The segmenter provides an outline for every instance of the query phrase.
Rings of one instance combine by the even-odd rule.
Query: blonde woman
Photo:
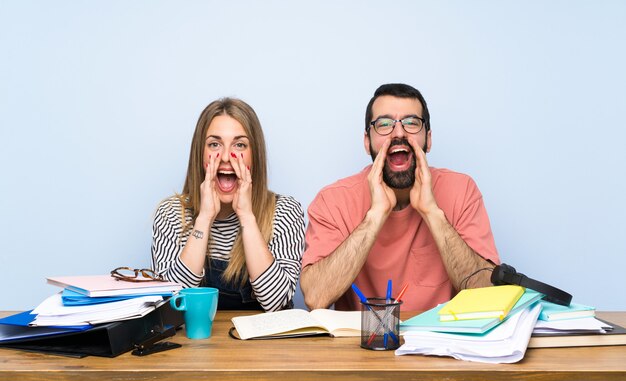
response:
[[[182,194],[172,196],[159,204],[153,224],[152,263],[156,272],[168,280],[177,282],[186,287],[205,286],[220,289],[218,309],[259,309],[273,311],[291,307],[301,267],[301,258],[304,247],[304,219],[302,207],[293,197],[275,194],[268,189],[265,141],[259,120],[253,109],[240,99],[223,98],[208,105],[200,115],[192,141],[186,179]]]

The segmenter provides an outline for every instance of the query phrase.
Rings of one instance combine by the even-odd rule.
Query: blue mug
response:
[[[205,339],[211,336],[212,325],[216,314],[218,302],[218,289],[214,288],[200,287],[183,289],[176,295],[170,299],[170,304],[175,310],[183,311],[184,315],[186,336],[191,339]]]

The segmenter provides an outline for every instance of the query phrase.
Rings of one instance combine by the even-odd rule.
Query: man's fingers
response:
[[[382,173],[382,169],[383,169],[386,158],[387,152],[389,148],[391,141],[390,137],[389,139],[385,140],[379,150],[378,154],[377,154],[373,164],[373,171],[379,172]]]
[[[411,139],[410,138],[409,143],[412,147],[415,153],[416,157],[417,164],[417,168],[422,174],[426,174],[429,172],[428,167],[426,156],[424,152],[421,147],[417,146],[419,145]]]

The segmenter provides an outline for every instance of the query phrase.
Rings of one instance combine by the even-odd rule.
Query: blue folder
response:
[[[166,297],[170,297],[174,294],[172,292],[139,294],[129,295],[122,295],[106,297],[91,297],[66,288],[62,293],[62,302],[64,306],[72,306],[91,305],[111,302],[146,296],[153,296],[153,295]]]
[[[32,310],[5,317],[0,319],[0,343],[8,343],[14,341],[21,341],[29,339],[35,339],[50,336],[57,336],[63,334],[78,332],[89,329],[93,326],[88,325],[80,326],[68,326],[58,327],[54,326],[38,327],[30,327],[28,324],[33,321],[36,315],[30,313]]]

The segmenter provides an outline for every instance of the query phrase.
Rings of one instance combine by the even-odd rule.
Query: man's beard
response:
[[[390,187],[396,189],[404,189],[412,187],[415,181],[416,160],[416,156],[412,146],[411,146],[406,138],[394,138],[391,142],[389,149],[396,145],[406,146],[412,154],[411,163],[408,169],[404,171],[392,171],[389,167],[387,160],[385,160],[383,171],[383,181]],[[370,153],[373,161],[378,153],[375,154],[370,140]]]

